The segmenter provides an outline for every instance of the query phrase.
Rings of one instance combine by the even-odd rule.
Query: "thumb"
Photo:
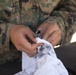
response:
[[[36,42],[35,35],[33,31],[31,31],[28,27],[24,32],[26,33],[24,33],[28,38],[29,39],[34,42]]]

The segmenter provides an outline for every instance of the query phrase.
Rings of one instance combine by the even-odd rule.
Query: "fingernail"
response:
[[[37,30],[39,31],[36,31],[36,37],[42,38],[41,37],[41,30]]]

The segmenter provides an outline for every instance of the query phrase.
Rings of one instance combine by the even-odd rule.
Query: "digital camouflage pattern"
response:
[[[14,48],[10,47],[13,45],[10,43],[9,36],[9,32],[12,26],[16,24],[17,25],[22,25],[20,24],[30,27],[35,33],[36,28],[42,23],[44,22],[51,23],[55,22],[60,27],[62,31],[62,38],[61,45],[69,44],[72,34],[75,32],[76,28],[76,0],[0,0],[0,64],[5,63],[3,62],[10,61],[16,59],[20,57],[20,53]]]

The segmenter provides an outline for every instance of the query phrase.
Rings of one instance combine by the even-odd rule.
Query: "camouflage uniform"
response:
[[[62,34],[62,38],[61,45],[63,45],[68,44],[70,40],[72,35],[75,31],[76,27],[76,0],[0,0],[0,64],[6,62],[6,61],[10,61],[16,59],[20,57],[20,54],[10,42],[9,37],[9,32],[12,26],[16,24],[17,25],[25,25],[29,27],[34,31],[35,31],[39,24],[43,23],[44,22],[50,23],[55,22],[60,27],[62,32],[63,32]]]

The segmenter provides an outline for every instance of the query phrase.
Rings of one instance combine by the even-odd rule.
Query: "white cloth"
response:
[[[37,55],[33,57],[29,57],[26,53],[22,52],[22,69],[23,71],[16,74],[14,75],[69,75],[67,70],[64,66],[62,62],[58,59],[54,50],[51,44],[48,42],[42,39],[38,38],[36,38],[38,44],[39,43],[44,43],[44,45],[43,46],[39,46],[38,49],[38,54]]]

